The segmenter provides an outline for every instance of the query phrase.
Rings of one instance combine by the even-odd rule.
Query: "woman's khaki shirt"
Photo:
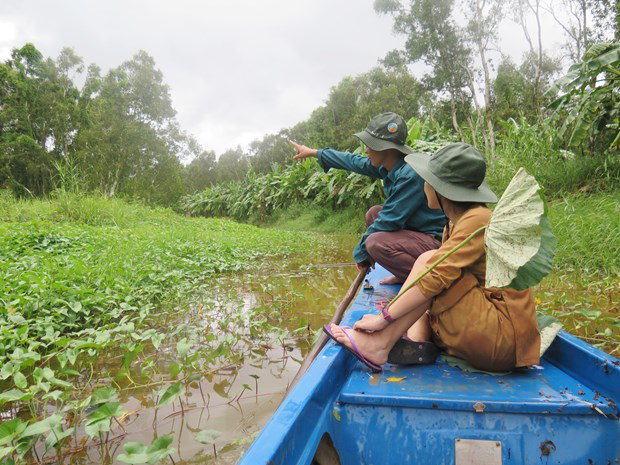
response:
[[[486,258],[483,233],[480,233],[438,265],[416,285],[427,298],[433,298],[430,310],[430,318],[434,341],[448,353],[465,359],[476,368],[493,371],[505,371],[517,367],[539,363],[540,337],[536,321],[535,306],[531,290],[519,291],[507,288],[485,288]],[[427,262],[430,266],[479,228],[488,224],[492,211],[483,205],[468,209],[454,224],[450,223],[444,231],[442,245]]]

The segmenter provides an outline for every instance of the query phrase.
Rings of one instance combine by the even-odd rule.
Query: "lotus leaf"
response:
[[[485,243],[487,258],[486,285],[490,287],[511,287],[517,289],[526,289],[538,283],[550,271],[555,249],[555,239],[551,231],[551,225],[545,214],[545,204],[540,192],[540,187],[534,178],[521,168],[513,178],[498,203],[486,230]]]

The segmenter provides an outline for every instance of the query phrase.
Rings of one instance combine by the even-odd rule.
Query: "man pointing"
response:
[[[315,157],[325,172],[332,168],[345,170],[383,180],[386,200],[382,206],[377,205],[370,208],[366,214],[367,231],[363,234],[352,255],[359,269],[379,263],[395,276],[383,280],[383,283],[403,283],[409,274],[417,257],[424,252],[439,247],[443,229],[447,221],[441,210],[432,210],[428,208],[423,188],[424,182],[410,166],[404,162],[404,157],[414,151],[404,144],[407,138],[407,127],[402,117],[395,113],[388,112],[377,116],[372,119],[365,130],[353,135],[365,143],[367,156],[328,149],[315,149],[290,142],[296,150],[294,160]]]

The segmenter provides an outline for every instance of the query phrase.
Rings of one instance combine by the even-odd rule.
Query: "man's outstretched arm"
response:
[[[297,150],[293,158],[301,160],[312,157],[317,159],[320,165],[326,173],[330,168],[338,169],[342,169],[371,177],[376,178],[383,178],[382,174],[378,167],[373,167],[368,157],[361,155],[338,151],[331,149],[322,149],[318,150],[290,141],[288,142]]]

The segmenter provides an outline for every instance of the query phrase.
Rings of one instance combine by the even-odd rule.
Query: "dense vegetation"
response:
[[[317,239],[296,233],[264,230],[226,220],[184,218],[167,209],[150,209],[142,204],[62,193],[54,201],[17,200],[5,195],[0,198],[0,305],[3,310],[0,327],[0,405],[4,410],[8,403],[22,417],[0,424],[0,463],[7,457],[22,457],[38,442],[45,452],[55,447],[62,458],[62,444],[84,447],[84,443],[77,444],[77,431],[81,429],[96,442],[105,442],[103,438],[110,430],[112,418],[124,415],[117,400],[121,391],[153,383],[154,400],[164,406],[182,395],[184,383],[202,379],[209,371],[244,356],[238,343],[251,336],[255,343],[272,337],[271,325],[278,325],[277,332],[284,339],[281,321],[288,316],[277,309],[258,308],[242,314],[233,308],[215,318],[215,300],[203,300],[194,319],[176,315],[176,298],[198,293],[208,275],[263,267],[271,259],[318,249]],[[93,366],[103,355],[107,360],[93,374]],[[63,415],[70,415],[73,420],[63,426]],[[210,299],[225,299],[225,295],[210,295]],[[172,320],[174,328],[161,331]]]
[[[306,203],[312,208],[336,211],[352,209],[360,216],[369,206],[383,202],[383,190],[380,181],[373,181],[366,177],[340,170],[331,170],[326,174],[314,160],[283,166],[277,165],[271,172],[261,175],[249,171],[244,180],[220,184],[182,199],[181,208],[192,215],[225,216],[245,221],[264,222],[281,213],[282,209],[294,207],[297,203]],[[489,166],[488,181],[497,193],[501,193],[519,167],[523,166],[536,177],[550,199],[559,198],[570,193],[612,190],[620,186],[620,156],[605,152],[584,157],[562,149],[554,144],[554,128],[544,123],[533,125],[522,119],[518,121],[511,120],[502,124],[503,133],[498,134],[495,158]],[[409,143],[420,152],[431,153],[452,139],[445,132],[436,133],[414,118],[408,123],[412,130]]]

